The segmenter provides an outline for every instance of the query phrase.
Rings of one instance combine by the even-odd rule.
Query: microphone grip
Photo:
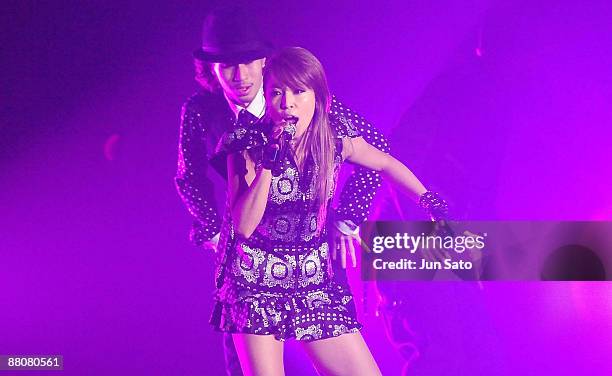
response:
[[[290,146],[290,142],[292,138],[292,136],[289,132],[283,131],[281,135],[278,140],[281,156],[284,157],[287,151]]]
[[[281,158],[285,158],[286,154],[289,150],[291,141],[295,133],[295,122],[288,123],[283,131],[279,137],[278,142],[280,150],[279,151]]]
[[[274,170],[272,174],[282,172],[277,169],[281,167],[281,161],[287,157],[287,154],[290,150],[290,143],[295,133],[296,127],[296,121],[285,124],[283,130],[276,140],[270,140],[270,142],[264,150],[263,158],[265,162],[264,164]]]
[[[283,131],[278,137],[277,139],[273,139],[264,147],[262,157],[262,164],[264,168],[268,169],[273,170],[273,174],[276,176],[281,172],[279,169],[281,162],[286,156],[285,154],[290,146],[290,142],[293,136],[290,132]]]

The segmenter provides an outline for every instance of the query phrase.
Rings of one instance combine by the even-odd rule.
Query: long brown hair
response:
[[[266,60],[266,65],[264,69],[264,86],[271,75],[279,82],[291,88],[307,87],[315,92],[315,109],[313,117],[300,143],[296,149],[295,154],[303,156],[302,161],[306,158],[309,152],[313,159],[315,164],[318,168],[318,172],[315,176],[319,202],[324,207],[333,188],[334,160],[334,135],[330,125],[328,114],[331,98],[325,73],[321,63],[313,54],[304,48],[296,47],[287,47],[278,51]]]

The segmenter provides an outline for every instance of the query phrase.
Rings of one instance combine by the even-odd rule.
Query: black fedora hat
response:
[[[193,52],[194,57],[202,61],[209,62],[232,63],[242,63],[265,57],[273,50],[272,45],[263,37],[253,14],[249,14],[245,8],[234,5],[230,5],[216,8],[207,15],[203,24],[202,43],[201,47]]]

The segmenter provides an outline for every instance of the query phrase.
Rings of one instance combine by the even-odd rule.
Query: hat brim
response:
[[[193,51],[193,57],[204,62],[215,63],[235,64],[246,63],[269,56],[273,50],[271,46],[267,46],[247,51],[220,53],[212,53],[204,51],[200,48]]]

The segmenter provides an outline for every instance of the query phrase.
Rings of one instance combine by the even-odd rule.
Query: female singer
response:
[[[266,121],[236,129],[223,135],[219,148],[227,153],[228,181],[228,217],[224,226],[224,249],[218,266],[216,300],[211,322],[218,330],[232,333],[243,371],[247,375],[283,375],[283,341],[292,337],[300,341],[319,372],[325,375],[380,375],[380,371],[359,331],[361,324],[357,321],[353,297],[348,286],[333,281],[327,237],[326,218],[335,189],[339,168],[345,160],[380,172],[398,185],[405,193],[423,206],[435,207],[438,203],[406,166],[388,154],[382,152],[366,143],[349,120],[339,129],[332,129],[327,115],[331,99],[324,70],[317,58],[304,48],[284,48],[267,59],[264,71],[264,92],[267,104]]]

